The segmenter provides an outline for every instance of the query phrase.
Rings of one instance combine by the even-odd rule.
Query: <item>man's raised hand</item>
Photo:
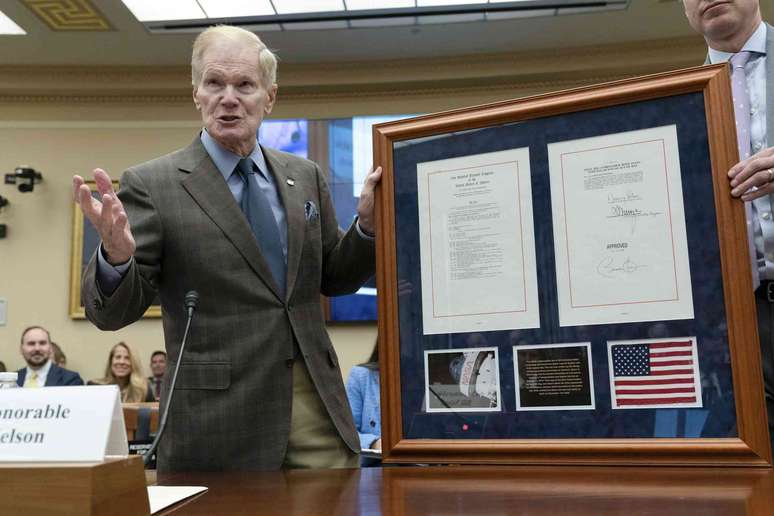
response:
[[[136,247],[135,241],[131,231],[126,213],[113,188],[111,179],[104,170],[97,168],[93,172],[99,199],[93,196],[91,190],[82,177],[77,175],[73,176],[73,194],[74,200],[79,206],[84,215],[96,229],[102,241],[102,245],[106,255],[107,261],[113,265],[117,265],[127,262],[134,254]]]

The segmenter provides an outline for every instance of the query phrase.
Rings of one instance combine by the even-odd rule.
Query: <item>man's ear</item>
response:
[[[278,87],[276,83],[267,91],[268,100],[264,109],[265,115],[269,115],[272,111],[276,100],[276,98]]]
[[[201,110],[201,106],[198,100],[196,95],[197,91],[197,86],[192,86],[192,96],[195,107],[197,110]]]

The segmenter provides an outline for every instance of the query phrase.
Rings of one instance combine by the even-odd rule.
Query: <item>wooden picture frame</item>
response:
[[[100,241],[96,231],[89,221],[85,220],[78,204],[72,203],[72,216],[71,262],[70,275],[69,316],[73,319],[86,319],[85,311],[81,296],[81,283],[83,272],[90,258],[96,250]],[[153,303],[146,311],[143,317],[156,318],[161,318],[161,305]],[[92,180],[87,180],[86,184],[94,191],[96,191],[96,183]],[[119,181],[113,181],[113,188],[117,191],[119,187]]]
[[[726,65],[693,68],[435,114],[374,126],[374,163],[384,170],[377,196],[377,282],[379,294],[379,324],[383,457],[385,463],[468,463],[638,465],[771,466],[771,458],[752,285],[743,204],[731,198],[727,170],[738,161],[730,85]],[[555,428],[558,417],[541,415],[561,437],[541,434],[537,424],[531,437],[491,436],[498,431],[515,434],[526,431],[518,422],[526,413],[517,412],[512,401],[504,400],[501,412],[482,416],[474,414],[460,427],[444,414],[423,413],[417,386],[423,373],[418,357],[426,349],[455,349],[457,335],[422,335],[422,319],[414,314],[422,300],[406,297],[406,275],[420,274],[406,257],[416,254],[410,225],[400,217],[418,217],[413,198],[417,172],[404,149],[447,139],[446,146],[435,148],[435,159],[481,151],[484,131],[510,130],[527,138],[527,144],[514,140],[512,147],[528,146],[532,133],[538,142],[550,142],[542,131],[561,125],[563,134],[609,135],[611,122],[635,129],[668,123],[705,141],[707,174],[694,173],[690,166],[683,166],[682,180],[700,186],[714,205],[714,217],[706,217],[717,233],[705,239],[716,243],[718,292],[709,300],[703,291],[693,293],[698,312],[690,323],[676,322],[675,328],[694,328],[706,323],[701,307],[713,305],[726,320],[722,331],[727,340],[712,344],[728,353],[726,367],[728,403],[724,409],[736,425],[725,434],[679,435],[660,436],[656,428],[661,410],[615,412],[606,407],[611,422],[627,416],[626,425],[604,428],[604,418],[587,425],[598,430],[587,436],[573,417],[596,417],[592,411],[577,411],[562,420],[567,428]],[[540,283],[541,295],[541,325],[548,326],[546,342],[562,342],[565,334],[579,329],[559,327],[545,302],[555,284],[550,270]],[[612,324],[583,328],[596,336],[608,329],[631,339],[643,336],[626,334],[638,325]],[[533,181],[541,179],[543,153],[537,145],[530,149]],[[537,236],[538,255],[546,253],[545,263],[554,265],[552,238]],[[544,208],[548,197],[548,213],[541,213],[541,224],[550,224],[550,189],[542,188],[532,195]],[[692,103],[691,112],[703,112],[695,127],[684,128],[682,103]],[[640,412],[654,420],[653,431],[636,428]],[[508,353],[510,348],[499,344],[501,384]],[[686,218],[698,208],[684,192]],[[702,355],[706,343],[700,337],[698,362],[718,354]],[[504,338],[495,330],[484,337]],[[413,251],[400,255],[399,244]],[[694,151],[680,144],[680,154]],[[604,345],[590,338],[592,349]],[[691,266],[692,275],[706,273]],[[605,364],[596,364],[601,378]],[[460,432],[475,429],[480,435]],[[702,206],[704,214],[712,207]]]

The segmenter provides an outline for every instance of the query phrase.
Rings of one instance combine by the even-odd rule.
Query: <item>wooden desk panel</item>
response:
[[[269,515],[348,515],[352,514],[413,516],[418,515],[486,515],[527,514],[531,516],[594,515],[636,515],[683,516],[697,514],[710,514],[714,516],[754,516],[774,514],[774,471],[767,469],[731,469],[556,467],[431,466],[419,467],[372,468],[357,470],[296,470],[260,473],[199,473],[158,475],[158,485],[204,485],[210,487],[208,492],[163,514],[179,515],[242,514]]]
[[[122,403],[122,407],[124,415],[125,426],[128,440],[134,440],[138,425],[139,410],[145,408],[150,409],[150,431],[152,434],[157,431],[159,422],[159,402],[141,402],[139,403]]]

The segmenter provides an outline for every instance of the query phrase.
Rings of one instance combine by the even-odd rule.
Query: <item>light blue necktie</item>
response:
[[[740,161],[749,158],[751,154],[751,144],[750,127],[751,123],[749,95],[747,91],[746,76],[744,68],[751,56],[750,52],[742,51],[732,56],[730,60],[733,104],[735,117],[739,156]],[[752,272],[753,289],[757,288],[760,283],[756,249],[754,243],[753,217],[755,216],[752,209],[751,202],[744,202],[747,222],[747,229],[748,243]]]
[[[238,163],[235,170],[239,173],[245,185],[240,206],[248,221],[262,253],[267,262],[284,300],[286,285],[285,281],[286,275],[286,265],[278,227],[268,200],[258,184],[252,160],[248,158],[242,158]]]

